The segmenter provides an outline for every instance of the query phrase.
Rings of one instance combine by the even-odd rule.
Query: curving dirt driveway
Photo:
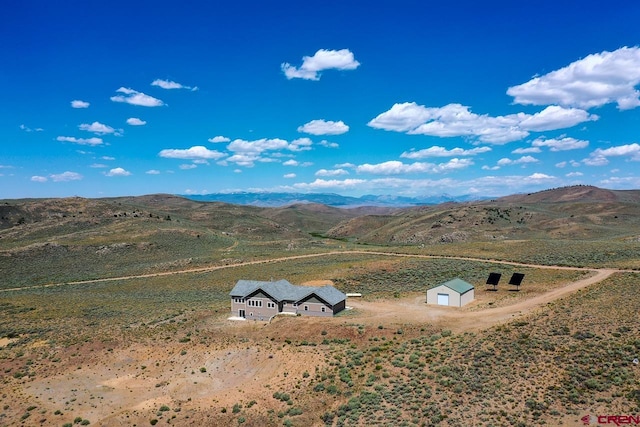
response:
[[[593,270],[594,274],[581,280],[563,286],[537,296],[522,300],[503,306],[474,311],[470,311],[454,307],[449,307],[426,305],[424,295],[417,297],[395,300],[367,301],[349,300],[347,305],[358,310],[361,320],[368,323],[381,323],[388,321],[395,323],[429,323],[449,329],[455,332],[474,331],[485,329],[498,324],[512,320],[516,317],[526,314],[553,301],[593,284],[600,282],[620,270],[610,269]]]
[[[377,322],[386,319],[409,323],[422,322],[445,323],[449,329],[458,331],[483,329],[508,320],[590,285],[602,281],[614,273],[625,270],[541,265],[466,257],[439,256],[373,251],[334,251],[243,262],[232,264],[193,268],[173,271],[59,283],[53,283],[19,288],[1,289],[0,293],[20,290],[126,280],[183,274],[208,272],[222,269],[308,258],[336,255],[372,255],[432,259],[453,259],[549,269],[592,271],[593,275],[537,296],[523,300],[504,306],[475,311],[463,311],[453,307],[425,306],[424,297],[386,301],[365,301],[349,300],[348,305],[360,310],[363,319],[373,319]]]
[[[172,402],[190,417],[189,423],[196,425],[211,425],[207,408],[230,408],[237,402],[256,400],[262,405],[269,405],[263,384],[272,384],[275,390],[290,390],[303,378],[304,372],[322,363],[323,358],[314,347],[279,346],[266,339],[249,344],[236,340],[223,339],[225,344],[215,345],[191,343],[187,357],[184,352],[185,344],[171,340],[162,344],[132,344],[106,352],[90,351],[80,359],[76,357],[64,367],[54,369],[55,374],[45,372],[17,385],[7,401],[14,406],[26,406],[36,400],[51,413],[58,408],[66,408],[65,412],[78,414],[99,424],[112,426],[147,425],[161,406]],[[512,319],[585,287],[603,280],[619,270],[609,269],[591,269],[530,265],[539,268],[585,270],[594,272],[589,277],[509,305],[473,311],[451,307],[426,306],[424,295],[398,299],[367,301],[349,298],[347,304],[357,310],[354,316],[339,316],[332,318],[308,317],[295,319],[299,328],[312,331],[315,337],[329,323],[340,324],[354,321],[375,327],[380,325],[401,327],[405,324],[427,323],[457,332],[480,330]],[[293,256],[226,265],[187,269],[178,271],[126,276],[65,283],[40,285],[46,287],[81,284],[210,271],[250,265],[332,255],[370,254],[422,258],[436,258],[440,257],[361,251],[346,251]],[[259,322],[237,322],[216,320],[222,327],[243,329],[248,336],[254,334],[262,336],[284,326]],[[525,266],[523,264],[467,258],[462,259]]]

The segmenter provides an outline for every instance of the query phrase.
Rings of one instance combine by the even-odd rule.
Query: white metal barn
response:
[[[461,307],[474,300],[474,286],[463,280],[458,278],[456,278],[427,290],[427,304],[458,307]]]

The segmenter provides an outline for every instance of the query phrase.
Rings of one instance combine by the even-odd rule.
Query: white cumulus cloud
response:
[[[31,181],[36,182],[47,182],[48,180],[48,178],[43,176],[38,176],[36,175],[31,177]]]
[[[430,164],[417,162],[409,165],[399,161],[387,161],[376,164],[368,164],[368,163],[357,166],[356,171],[359,173],[382,174],[386,175],[422,172],[427,172],[434,165]]]
[[[353,53],[349,49],[333,50],[320,49],[312,56],[304,56],[302,65],[298,68],[288,63],[281,64],[281,68],[287,79],[300,78],[308,80],[319,80],[322,71],[331,69],[344,70],[354,70],[361,64],[355,58]]]
[[[313,120],[297,128],[298,132],[302,132],[314,135],[336,135],[343,134],[349,131],[349,126],[342,121],[327,121],[321,119],[317,120]]]
[[[223,136],[216,136],[207,140],[209,141],[207,142],[216,143],[224,143],[232,141],[228,138]]]
[[[502,144],[523,139],[528,136],[530,131],[554,130],[573,126],[586,121],[597,120],[598,116],[589,114],[582,110],[551,106],[540,112],[532,115],[521,113],[499,116],[479,115],[470,111],[469,107],[459,104],[449,104],[443,107],[426,107],[412,102],[406,103],[394,104],[391,109],[380,114],[369,122],[368,126],[378,129],[441,137],[466,137],[475,138],[482,142],[494,144]]]
[[[537,163],[539,160],[531,156],[523,156],[519,158],[514,160],[513,159],[505,158],[500,159],[497,163],[500,166],[512,165],[521,164]]]
[[[291,179],[296,177],[296,174],[294,173],[289,173],[282,176],[287,179]]]
[[[471,159],[465,158],[462,159],[454,158],[447,162],[438,164],[434,167],[432,172],[437,173],[443,173],[449,172],[455,170],[464,169],[468,167],[473,165],[475,163]]]
[[[574,108],[565,108],[558,106],[552,105],[537,113],[530,116],[527,115],[519,124],[520,128],[530,131],[544,131],[568,128],[584,122],[598,120],[599,116],[587,113],[585,110]]]
[[[80,174],[75,172],[68,171],[66,171],[60,174],[54,174],[50,175],[50,178],[55,182],[64,182],[78,180],[80,180],[84,177]]]
[[[160,151],[159,156],[165,158],[184,159],[193,160],[197,159],[212,160],[218,160],[225,156],[225,154],[215,150],[210,150],[203,146],[194,146],[188,149],[164,149]]]
[[[515,149],[511,152],[514,154],[523,154],[540,153],[543,151],[538,147],[527,147],[525,148],[521,148]]]
[[[161,88],[170,90],[171,89],[185,89],[193,91],[197,91],[199,87],[196,87],[186,86],[179,83],[173,81],[160,79],[155,79],[151,84],[152,86],[156,86],[161,87]]]
[[[135,90],[128,88],[122,87],[115,91],[123,95],[117,95],[110,98],[112,102],[127,103],[133,105],[148,107],[157,107],[165,105],[163,101]]]
[[[632,109],[640,106],[640,93],[636,88],[640,82],[640,47],[623,47],[611,52],[607,51],[589,55],[572,63],[567,66],[508,89],[507,94],[514,97],[514,103],[529,105],[546,105],[553,104],[583,108],[589,108],[601,106],[610,103],[616,103],[620,110]]]
[[[238,154],[235,154],[231,156],[224,160],[224,164],[229,163],[235,163],[237,166],[252,167],[254,166],[255,162],[260,160],[259,154],[251,153],[242,153]]]
[[[71,103],[71,107],[73,108],[80,109],[84,109],[89,107],[90,105],[90,103],[85,101],[79,100],[72,100]]]
[[[609,163],[608,157],[626,157],[633,161],[640,161],[640,144],[636,143],[624,145],[611,147],[606,149],[599,148],[590,154],[589,158],[583,160],[583,163],[590,166],[601,166]]]
[[[432,119],[436,118],[435,108],[428,108],[413,102],[407,102],[403,103],[396,103],[387,111],[379,115],[368,123],[368,126],[378,129],[382,129],[390,131],[405,132],[412,130]]]
[[[265,151],[286,149],[289,147],[289,143],[285,140],[277,138],[271,139],[264,138],[252,141],[237,139],[229,144],[227,148],[231,151],[239,153],[252,153],[259,154]]]
[[[479,115],[469,111],[469,107],[458,104],[450,104],[441,108],[431,109],[435,117],[407,133],[443,137],[455,137],[460,136],[475,137],[484,142],[496,144],[502,144],[524,138],[530,133],[517,126],[521,118],[517,115],[499,116]]]
[[[299,138],[292,141],[289,145],[288,150],[293,151],[306,151],[310,150],[313,144],[311,140],[311,139],[305,137],[303,138]]]
[[[339,144],[334,142],[332,142],[325,140],[321,140],[318,144],[324,147],[331,148],[339,148]]]
[[[80,130],[92,132],[99,135],[110,134],[120,135],[120,132],[110,126],[103,124],[99,122],[95,121],[94,123],[88,124],[85,123],[78,126]]]
[[[356,165],[352,163],[346,162],[347,163],[343,163],[334,165],[335,168],[356,168]]]
[[[55,140],[62,142],[68,142],[83,145],[95,146],[103,144],[103,140],[97,137],[85,138],[80,138],[65,136],[58,136]]]
[[[356,167],[357,173],[366,173],[382,175],[392,175],[412,173],[438,173],[447,172],[453,170],[462,169],[474,164],[470,159],[462,159],[454,158],[448,162],[439,164],[416,162],[408,164],[398,161],[389,161],[377,164],[364,164]]]
[[[126,119],[126,123],[132,126],[143,126],[147,124],[147,122],[139,118],[133,117]]]
[[[590,142],[583,140],[579,140],[574,138],[568,137],[561,138],[553,139],[538,138],[532,142],[532,147],[549,147],[550,151],[554,152],[571,150],[584,148],[588,146]]]
[[[331,177],[344,175],[348,175],[350,173],[344,169],[337,169],[329,170],[325,169],[321,169],[317,171],[316,171],[315,175],[317,176],[326,177]]]
[[[443,147],[437,146],[433,146],[429,148],[416,151],[403,152],[400,157],[402,158],[415,159],[419,159],[431,157],[443,157],[466,156],[473,156],[493,150],[489,147],[479,147],[471,149],[454,148],[449,150]]]
[[[555,177],[546,174],[540,173],[535,173],[527,177],[525,177],[526,180],[531,181],[544,181],[552,179],[555,179]]]
[[[26,132],[42,132],[43,130],[42,128],[38,128],[32,129],[23,124],[19,125],[20,129],[25,131]]]
[[[235,154],[224,160],[227,162],[235,163],[240,166],[245,166],[252,167],[255,162],[275,162],[275,158],[284,156],[280,152],[284,150],[294,152],[306,151],[311,149],[312,141],[308,138],[299,138],[290,142],[283,139],[277,138],[269,139],[264,138],[251,141],[239,139],[234,140],[227,145],[227,149]]]
[[[106,176],[110,177],[127,176],[131,175],[131,172],[128,171],[120,167],[115,168],[109,170],[111,171],[105,173]]]
[[[359,187],[367,182],[366,180],[360,179],[331,180],[317,179],[310,183],[297,183],[293,185],[293,187],[302,190],[307,190],[311,191],[316,190],[325,190],[329,189],[344,190],[351,190]]]

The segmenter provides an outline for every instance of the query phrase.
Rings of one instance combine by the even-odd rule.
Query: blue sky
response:
[[[100,197],[158,193],[191,194],[238,191],[332,192],[346,195],[383,194],[411,196],[458,195],[498,196],[576,184],[589,184],[612,189],[640,189],[640,28],[640,3],[635,1],[581,2],[544,0],[539,2],[485,1],[432,2],[428,1],[361,2],[239,1],[232,2],[70,1],[59,2],[27,0],[4,6],[0,21],[0,198],[85,196]]]

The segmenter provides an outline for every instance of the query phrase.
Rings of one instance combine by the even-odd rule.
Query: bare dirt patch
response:
[[[14,338],[8,338],[4,337],[6,338],[0,338],[0,348],[6,347],[8,345],[18,340]]]
[[[29,405],[18,401],[32,402],[44,416],[37,424],[42,425],[58,426],[78,417],[103,426],[149,425],[152,419],[164,419],[176,425],[229,425],[233,405],[246,406],[253,402],[259,402],[261,412],[278,407],[278,400],[264,398],[279,390],[293,390],[295,384],[305,379],[305,373],[322,364],[314,347],[288,345],[281,340],[273,343],[264,336],[271,334],[277,336],[283,324],[256,322],[223,322],[223,326],[233,333],[232,338],[225,334],[223,342],[215,341],[215,329],[202,333],[203,338],[214,340],[215,344],[198,342],[156,345],[138,343],[108,350],[71,349],[61,357],[60,367],[41,367],[39,375],[15,385],[21,390],[22,399],[13,400],[11,407]]]
[[[310,280],[312,281],[307,281],[301,284],[303,286],[312,286],[310,287],[326,286],[328,285],[333,286],[334,282],[330,280]]]
[[[31,375],[4,379],[6,409],[0,423],[19,424],[28,411],[31,425],[59,426],[80,417],[93,425],[112,426],[148,425],[152,420],[175,425],[236,425],[238,416],[233,408],[252,408],[252,420],[261,420],[261,425],[279,425],[283,422],[275,414],[287,410],[287,404],[271,396],[277,392],[291,393],[293,399],[309,399],[308,395],[297,395],[297,390],[307,390],[316,372],[326,366],[331,344],[322,344],[324,337],[347,339],[354,343],[365,343],[368,329],[392,339],[395,331],[405,325],[425,325],[459,332],[480,330],[512,319],[610,276],[615,270],[596,270],[589,277],[551,289],[536,289],[500,299],[500,294],[477,289],[475,302],[463,308],[427,306],[424,294],[411,294],[405,297],[369,301],[350,297],[346,303],[351,309],[333,318],[277,318],[270,322],[234,322],[223,319],[228,313],[207,316],[194,324],[195,332],[188,341],[168,340],[163,329],[172,327],[168,322],[150,329],[148,341],[121,341],[110,348],[87,345],[79,348],[55,349],[55,357],[46,356],[33,363],[28,352],[43,351],[43,345],[26,347],[27,354],[11,361],[12,365],[28,364]],[[318,425],[317,412],[315,418],[312,413],[296,416],[296,424]],[[330,402],[306,402],[321,413],[329,409]],[[319,286],[332,283],[325,280],[313,280],[304,285]],[[5,338],[0,344],[10,345]]]
[[[389,321],[396,323],[429,323],[458,332],[481,330],[514,318],[587,286],[601,281],[613,274],[616,270],[599,270],[587,278],[526,298],[521,294],[507,290],[500,291],[514,295],[510,300],[511,304],[490,306],[491,301],[499,298],[498,293],[480,289],[476,289],[476,300],[463,308],[426,305],[426,295],[415,295],[406,298],[369,301],[358,299],[348,299],[347,305],[352,307],[358,312],[356,316],[362,321],[373,322]],[[481,309],[477,307],[489,307]]]

